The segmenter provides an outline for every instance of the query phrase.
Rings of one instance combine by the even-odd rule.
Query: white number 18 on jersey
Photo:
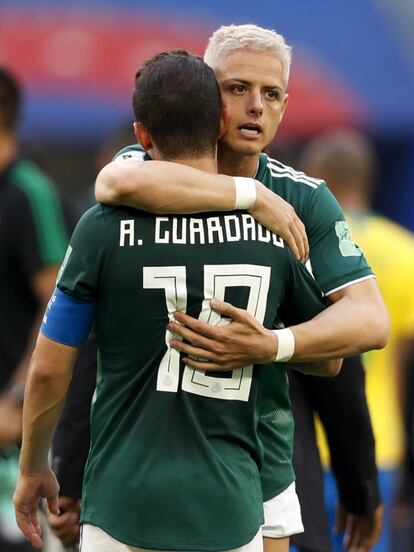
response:
[[[214,325],[222,325],[229,322],[210,308],[210,301],[213,297],[224,301],[226,287],[245,287],[249,288],[247,311],[262,323],[264,319],[269,288],[271,271],[270,267],[245,264],[234,264],[232,265],[204,265],[204,298],[199,320]],[[185,366],[182,383],[182,390],[206,397],[230,400],[248,401],[251,386],[252,374],[252,364],[232,371],[231,377],[221,378],[208,375],[203,371]],[[187,282],[185,266],[170,266],[166,267],[143,267],[143,287],[147,289],[164,289],[168,316],[171,321],[176,310],[186,312],[187,304]],[[165,339],[167,350],[159,366],[157,381],[157,390],[165,392],[178,392],[179,378],[180,353],[169,346],[174,335],[167,329]]]

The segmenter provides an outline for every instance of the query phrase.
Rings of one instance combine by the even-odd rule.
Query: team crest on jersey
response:
[[[335,224],[335,231],[339,241],[339,248],[341,253],[343,257],[352,256],[362,256],[362,251],[355,243],[351,237],[348,224],[346,221],[337,221]]]
[[[136,151],[132,150],[120,154],[112,161],[118,164],[126,162],[131,161],[131,160],[135,162],[138,161],[143,162],[145,157],[145,151]]]

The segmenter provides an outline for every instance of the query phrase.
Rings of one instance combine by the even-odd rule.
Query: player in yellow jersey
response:
[[[363,252],[376,275],[380,289],[390,314],[391,332],[388,346],[382,350],[370,351],[364,354],[363,360],[366,371],[366,389],[376,441],[377,461],[381,474],[382,491],[386,509],[390,504],[395,486],[395,475],[401,461],[403,442],[401,414],[404,403],[404,377],[407,369],[408,351],[414,337],[414,290],[412,283],[414,268],[414,235],[402,227],[371,210],[371,201],[376,169],[376,158],[372,147],[365,137],[354,131],[336,131],[315,138],[303,152],[303,163],[305,170],[313,176],[325,179],[346,213],[349,226],[342,229],[344,234],[350,233]],[[374,552],[389,550],[388,545],[390,537],[390,517],[385,514],[383,535]]]

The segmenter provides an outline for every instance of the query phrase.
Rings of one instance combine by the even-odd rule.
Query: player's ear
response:
[[[224,106],[223,106],[220,120],[219,135],[218,139],[222,138],[226,133],[228,129],[230,121],[230,116],[228,111],[226,107]]]
[[[149,151],[153,146],[152,138],[149,132],[144,125],[140,122],[134,122],[134,133],[138,141],[141,145],[145,151]]]

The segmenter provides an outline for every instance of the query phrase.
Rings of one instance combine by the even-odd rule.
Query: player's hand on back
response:
[[[284,239],[297,259],[305,262],[309,256],[309,245],[304,225],[296,213],[294,207],[258,181],[256,181],[256,200],[253,206],[249,209],[249,213],[261,224]]]
[[[184,361],[188,366],[198,369],[213,371],[228,371],[256,363],[266,364],[272,362],[276,356],[277,342],[274,334],[265,328],[249,313],[243,309],[239,309],[226,302],[214,300],[210,304],[216,311],[231,319],[230,323],[224,326],[213,326],[180,312],[174,314],[176,322],[170,322],[168,328],[176,337],[180,336],[184,341],[173,339],[171,343],[172,347],[184,353]]]

